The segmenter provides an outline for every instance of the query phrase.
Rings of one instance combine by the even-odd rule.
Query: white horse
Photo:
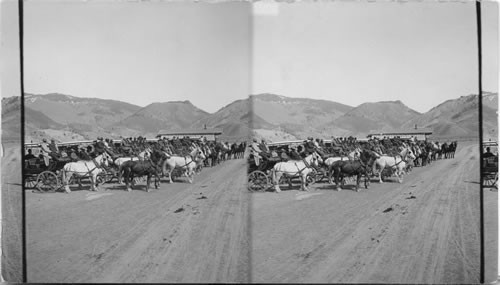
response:
[[[274,165],[272,171],[273,183],[275,187],[275,191],[279,193],[281,190],[279,186],[279,182],[282,175],[288,177],[299,176],[301,180],[301,190],[305,191],[309,191],[306,185],[307,174],[308,175],[313,171],[313,167],[318,167],[318,162],[322,163],[321,157],[315,152],[305,158],[301,160],[292,160],[285,162],[280,162]]]
[[[196,167],[199,161],[202,161],[206,158],[202,151],[198,148],[196,148],[189,155],[184,157],[176,156],[172,156],[166,159],[163,163],[162,170],[163,168],[163,173],[168,173],[170,183],[173,183],[172,177],[172,173],[175,168],[180,168],[184,170],[185,174],[188,178],[190,183],[193,183],[194,176]]]
[[[98,188],[96,184],[97,180],[97,175],[102,172],[102,166],[108,166],[108,160],[112,159],[105,151],[104,153],[89,161],[84,161],[70,162],[64,165],[62,172],[62,181],[65,188],[65,193],[70,193],[69,182],[72,176],[74,175],[79,178],[85,177],[89,177],[91,181],[91,191],[98,191]],[[82,185],[79,183],[80,187]]]
[[[377,165],[380,169],[379,176],[379,183],[383,183],[381,176],[383,171],[385,167],[389,167],[393,169],[395,173],[398,178],[398,182],[402,184],[402,176],[404,175],[404,171],[406,167],[406,159],[415,159],[415,156],[410,148],[406,147],[401,151],[399,155],[394,156],[388,156],[384,155],[380,157],[375,160],[372,167],[373,169],[373,173],[377,173],[376,172]]]

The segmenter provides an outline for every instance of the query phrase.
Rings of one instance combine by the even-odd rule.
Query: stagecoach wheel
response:
[[[306,184],[307,186],[312,185],[316,182],[316,174],[309,174],[311,175],[307,175],[306,178]]]
[[[25,180],[25,188],[27,189],[31,189],[36,187],[37,185],[37,180],[32,177],[26,177]]]
[[[250,192],[261,191],[265,191],[269,186],[269,181],[268,177],[264,172],[258,170],[251,172],[248,176],[248,189]]]
[[[58,189],[59,185],[59,180],[57,176],[54,172],[50,171],[44,171],[37,176],[36,188],[41,192],[54,192]]]
[[[316,183],[320,182],[326,177],[325,172],[321,171],[321,172],[316,173],[315,180]]]
[[[102,184],[111,182],[112,178],[113,180],[113,175],[110,173],[104,172],[102,172],[98,174],[96,178],[97,181],[96,181],[98,185],[102,185]]]

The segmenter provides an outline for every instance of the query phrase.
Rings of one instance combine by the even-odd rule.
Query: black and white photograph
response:
[[[249,136],[250,48],[250,3],[136,2],[98,1],[25,1],[23,11],[24,37],[24,136],[25,246],[27,281],[48,283],[109,282],[163,283],[194,282],[250,282],[248,195],[246,188],[246,162],[242,157]],[[4,110],[19,108],[19,96],[2,100]]]
[[[498,167],[499,7],[495,1],[247,1],[213,0],[174,1],[54,0],[5,0],[0,5],[2,124],[1,168],[1,281],[40,283],[297,283],[468,284],[491,283],[498,279]]]
[[[252,94],[252,136],[248,188],[252,193],[252,277],[254,282],[319,283],[481,283],[481,250],[480,191],[484,192],[489,216],[485,217],[486,283],[496,280],[497,191],[494,173],[491,188],[480,188],[480,138],[478,84],[478,43],[476,2],[418,1],[401,3],[396,1],[349,1],[285,3],[265,1],[254,3]],[[496,143],[498,135],[498,16],[496,2],[482,4],[483,114],[484,140]],[[499,154],[495,148],[492,158],[496,162]]]

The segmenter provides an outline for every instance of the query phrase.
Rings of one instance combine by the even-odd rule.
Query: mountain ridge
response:
[[[222,107],[214,113],[207,112],[197,107],[188,100],[154,102],[144,107],[116,100],[80,97],[56,93],[50,93],[45,95],[26,93],[25,99],[26,123],[26,137],[37,140],[45,135],[60,136],[59,140],[70,140],[76,138],[93,139],[97,136],[115,137],[126,136],[156,136],[157,132],[162,129],[202,128],[206,126],[210,128],[223,128],[222,138],[230,140],[246,140],[252,135],[277,139],[281,137],[302,139],[308,136],[328,138],[332,136],[365,136],[372,131],[386,131],[417,126],[433,128],[435,136],[467,136],[478,132],[478,105],[477,95],[471,94],[452,99],[446,100],[424,113],[420,113],[407,106],[400,100],[372,102],[366,102],[354,107],[340,103],[321,99],[295,98],[269,93],[251,95],[247,98],[236,100]],[[498,137],[498,93],[484,92],[483,97],[483,135],[494,138]],[[2,98],[3,137],[13,136],[18,127],[11,128],[9,124],[15,124],[14,114],[20,110],[19,97]]]

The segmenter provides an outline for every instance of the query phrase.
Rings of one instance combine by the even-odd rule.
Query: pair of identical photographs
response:
[[[2,2],[3,34],[5,64],[2,105],[2,197],[3,201],[2,276],[8,282],[97,282],[224,283],[228,282],[345,283],[468,283],[493,282],[497,275],[497,223],[496,160],[481,161],[484,144],[497,157],[498,116],[498,6],[493,2],[475,2],[254,2],[195,3],[191,2],[30,2]],[[39,146],[54,139],[71,161],[72,152],[94,151],[101,136],[112,146],[113,159],[126,154],[126,148],[141,151],[148,146],[163,150],[157,139],[162,137],[186,165],[191,157],[182,155],[199,148],[204,155],[191,183],[181,170],[174,173],[173,183],[161,176],[159,188],[146,191],[146,181],[139,179],[130,192],[114,178],[100,177],[99,191],[91,191],[90,180],[83,178],[81,189],[76,178],[71,181],[69,195],[64,192],[66,158],[51,157],[47,167]],[[374,176],[368,188],[355,189],[356,181],[346,173],[342,192],[328,182],[327,160],[355,151],[365,152],[382,149],[394,160],[401,149],[411,149],[415,156],[399,184],[396,176],[386,175],[383,184]],[[307,157],[310,138],[318,142],[314,172]],[[281,192],[275,193],[276,173],[286,169],[295,178],[280,180]],[[300,177],[304,170],[312,172],[305,178],[309,191],[301,191]],[[435,148],[452,144],[457,146],[447,155]],[[44,185],[55,185],[56,191],[36,191]],[[296,146],[299,158],[287,163]],[[21,54],[23,63],[21,91],[19,74]],[[27,155],[29,148],[35,157],[18,158],[20,153]],[[20,150],[21,129],[25,145]],[[136,138],[125,144],[123,138]]]

